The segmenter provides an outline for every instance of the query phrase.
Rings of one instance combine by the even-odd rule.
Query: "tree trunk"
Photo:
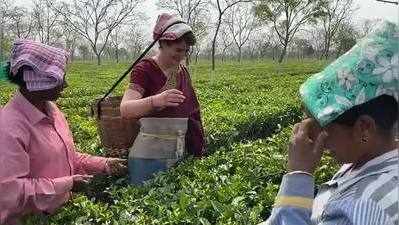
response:
[[[326,60],[327,60],[329,56],[330,44],[330,39],[328,39],[326,43],[324,56]]]
[[[215,69],[215,55],[216,41],[218,33],[220,28],[221,22],[221,17],[219,14],[218,22],[214,37],[212,43],[212,71],[216,70]]]
[[[119,53],[118,48],[117,46],[115,50],[116,62],[119,63]]]
[[[75,53],[75,49],[71,49],[70,52],[70,60],[71,62],[74,61],[75,54],[73,53]]]
[[[50,44],[50,34],[49,30],[47,30],[46,41],[45,45],[46,44]]]
[[[283,49],[279,57],[278,63],[282,63],[282,62],[284,59],[286,55],[288,43],[285,43],[283,47]]]
[[[101,65],[101,55],[97,53],[95,53],[97,58],[97,65]]]
[[[238,61],[240,64],[242,56],[242,51],[240,46],[238,49],[239,53],[238,54]]]

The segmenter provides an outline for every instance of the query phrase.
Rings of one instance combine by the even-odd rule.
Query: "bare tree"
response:
[[[270,55],[271,56],[273,61],[275,61],[278,57],[280,50],[281,50],[280,45],[281,45],[280,42],[279,38],[273,27],[272,27],[265,32],[267,32],[270,34],[266,37],[269,38],[269,45],[270,51],[268,55]]]
[[[105,48],[108,43],[111,32],[123,22],[130,19],[133,15],[133,12],[140,0],[73,0],[69,3],[64,2],[60,2],[60,4],[53,4],[51,0],[47,0],[51,7],[63,16],[65,22],[67,22],[72,29],[88,41],[97,59],[97,64],[101,65],[101,56]]]
[[[248,4],[244,6],[235,6],[231,7],[227,14],[227,19],[225,20],[238,51],[237,58],[239,62],[241,62],[242,54],[242,47],[246,44],[253,32],[257,26],[257,22],[254,16],[252,9],[252,5]]]
[[[273,27],[278,36],[279,41],[282,47],[282,50],[278,62],[281,63],[285,57],[287,50],[288,46],[295,35],[302,26],[307,23],[311,21],[316,16],[318,5],[318,0],[310,0],[306,1],[298,0],[260,0],[260,2],[257,6],[256,12],[258,17],[262,19],[273,23]]]
[[[349,18],[354,11],[353,4],[353,0],[321,0],[321,3],[319,9],[318,15],[320,20],[323,27],[323,35],[324,43],[322,56],[328,59],[332,41],[337,32],[338,29],[341,23],[342,24],[344,20]]]
[[[248,49],[250,56],[250,58],[258,57],[263,59],[266,55],[270,47],[273,43],[272,42],[272,35],[269,30],[261,31],[263,30],[255,30],[253,36],[252,34],[248,42]]]
[[[119,50],[121,42],[121,38],[123,27],[124,26],[119,26],[114,29],[113,30],[110,35],[110,43],[114,52],[114,56],[116,60],[117,63],[119,63]]]
[[[128,30],[128,35],[125,36],[125,42],[130,53],[132,57],[135,57],[139,55],[144,48],[146,44],[146,38],[142,29],[133,29],[129,31]]]
[[[198,18],[198,17],[203,15],[208,11],[207,6],[207,0],[160,0],[158,3],[158,7],[161,8],[166,8],[171,10],[175,12],[192,27],[195,26],[195,21],[198,21],[198,19],[204,19],[202,18]]]
[[[13,6],[12,5],[10,1],[11,0],[3,0],[1,1],[0,2],[0,60],[4,60],[5,56],[5,53],[8,49],[8,40],[9,38],[7,34],[8,26],[10,17],[10,13]]]
[[[23,7],[18,6],[14,6],[8,13],[9,23],[9,30],[13,33],[16,38],[28,38],[31,34],[33,26],[33,24],[27,9]]]
[[[78,44],[79,34],[74,31],[66,22],[62,21],[60,21],[60,25],[61,37],[63,40],[65,44],[66,49],[70,52],[70,56],[69,60],[74,60],[75,54],[76,49]]]
[[[221,47],[221,56],[222,62],[225,60],[226,52],[234,43],[233,39],[230,34],[227,26],[221,26],[220,31],[221,34],[218,39],[219,44]]]
[[[314,25],[305,30],[304,29],[305,36],[314,50],[314,57],[321,59],[323,58],[324,43],[324,39],[322,38],[320,38],[320,33],[321,35],[324,31],[324,29],[317,24],[314,24]],[[334,41],[336,36],[335,34],[332,41]]]
[[[347,20],[342,23],[338,29],[338,33],[334,41],[337,49],[336,54],[337,57],[351,49],[356,43],[357,38],[360,36],[358,32],[355,27],[350,20]]]
[[[116,59],[116,62],[119,63],[120,59],[120,49],[122,48],[123,42],[127,40],[126,39],[124,40],[123,36],[129,36],[127,29],[129,27],[131,28],[130,31],[138,31],[142,32],[142,30],[140,27],[141,24],[148,20],[148,18],[144,15],[140,13],[135,14],[137,15],[131,17],[127,20],[122,23],[111,32],[110,37],[110,45],[112,46],[113,56],[112,58]],[[132,36],[137,37],[137,33]],[[139,51],[141,50],[140,48]]]
[[[295,56],[300,60],[305,58],[312,57],[314,54],[314,49],[309,40],[304,38],[305,37],[296,37],[291,41],[293,42],[292,49],[291,53],[292,51],[293,56]]]
[[[79,45],[78,44],[77,48],[81,57],[81,59],[85,60],[89,60],[88,59],[90,55],[90,50],[88,46],[89,45],[87,45],[83,43]]]
[[[198,63],[198,60],[199,56],[204,49],[205,45],[209,42],[206,41],[208,40],[204,38],[200,39],[197,39],[196,45],[195,45],[193,49],[193,53],[195,56],[195,63]]]
[[[360,38],[364,37],[370,33],[376,25],[382,21],[382,19],[366,19],[361,25]]]
[[[199,21],[195,21],[195,26],[193,30],[196,40],[196,42],[192,49],[190,51],[187,59],[186,60],[186,65],[189,65],[189,63],[192,57],[192,55],[195,51],[199,51],[201,48],[201,43],[205,40],[203,39],[207,38],[209,28],[206,22],[199,19],[197,20]],[[195,49],[197,50],[194,50]]]
[[[55,41],[55,36],[58,31],[56,29],[59,24],[61,17],[60,13],[50,8],[50,4],[47,3],[47,0],[35,0],[33,2],[34,6],[32,11],[32,15],[35,26],[35,30],[41,42],[46,44],[50,44]]]
[[[194,53],[196,58],[195,60],[197,63],[198,59],[198,56],[200,51],[202,50],[204,41],[208,41],[204,39],[206,39],[209,33],[208,32],[209,28],[206,22],[204,21],[198,21],[200,22],[196,22],[195,29],[194,33],[196,38],[196,42],[195,44],[189,53],[189,56],[187,61],[186,62],[187,65],[189,65],[189,61],[191,60],[192,56],[193,52]]]
[[[127,29],[124,29],[120,39],[123,43],[125,48],[127,49],[129,57],[137,57],[143,50],[146,46],[148,41],[149,41],[147,37],[149,36],[146,30],[143,26],[143,25],[147,24],[149,18],[144,15],[142,15],[136,19],[133,23],[125,27]]]
[[[217,39],[221,24],[222,24],[223,17],[226,11],[230,8],[239,3],[250,2],[252,1],[250,0],[214,0],[216,1],[211,1],[211,3],[217,11],[217,17],[215,33],[214,33],[212,41],[212,70],[215,70],[215,61],[216,43]]]

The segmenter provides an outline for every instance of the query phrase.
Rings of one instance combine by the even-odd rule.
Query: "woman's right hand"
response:
[[[307,172],[313,174],[316,168],[320,161],[324,148],[326,139],[328,136],[327,132],[322,130],[315,120],[308,118],[299,123],[295,124],[293,132],[289,146],[288,157],[288,164],[287,166],[288,172],[296,171],[300,171]]]
[[[79,175],[73,175],[72,177],[73,181],[72,192],[79,192],[85,189],[85,186],[93,179],[93,175],[81,175],[77,174]]]
[[[151,95],[152,100],[152,104],[153,106],[158,108],[171,107],[176,107],[183,103],[185,99],[185,97],[182,92],[176,89],[169,89],[171,90],[166,90],[159,94],[152,96]]]

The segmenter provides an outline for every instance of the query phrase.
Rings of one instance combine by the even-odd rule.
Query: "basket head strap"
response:
[[[124,73],[113,85],[108,91],[97,103],[97,113],[96,113],[99,120],[101,117],[101,103],[119,84],[130,72],[133,68],[148,52],[155,44],[166,30],[175,24],[186,23],[182,21],[176,21],[165,28],[159,36],[146,48],[143,52],[134,62]]]

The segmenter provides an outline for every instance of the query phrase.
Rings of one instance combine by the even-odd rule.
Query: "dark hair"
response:
[[[188,46],[192,46],[195,45],[196,41],[196,39],[192,31],[185,33],[184,35],[179,38],[175,40],[161,40],[159,41],[160,45],[160,47],[164,44],[168,45],[168,46],[174,43],[180,42],[180,41],[184,40],[185,42]]]
[[[10,62],[7,62],[6,68],[6,72],[8,80],[12,83],[15,84],[21,88],[26,87],[26,83],[23,79],[23,68],[25,67],[21,67],[18,71],[16,75],[13,75],[10,69]]]
[[[383,95],[378,97],[360,105],[354,107],[344,113],[337,118],[333,122],[343,125],[349,126],[353,126],[359,117],[363,115],[367,115],[373,118],[378,128],[382,131],[388,132],[392,130],[395,123],[398,119],[398,103],[394,97],[387,95]]]

